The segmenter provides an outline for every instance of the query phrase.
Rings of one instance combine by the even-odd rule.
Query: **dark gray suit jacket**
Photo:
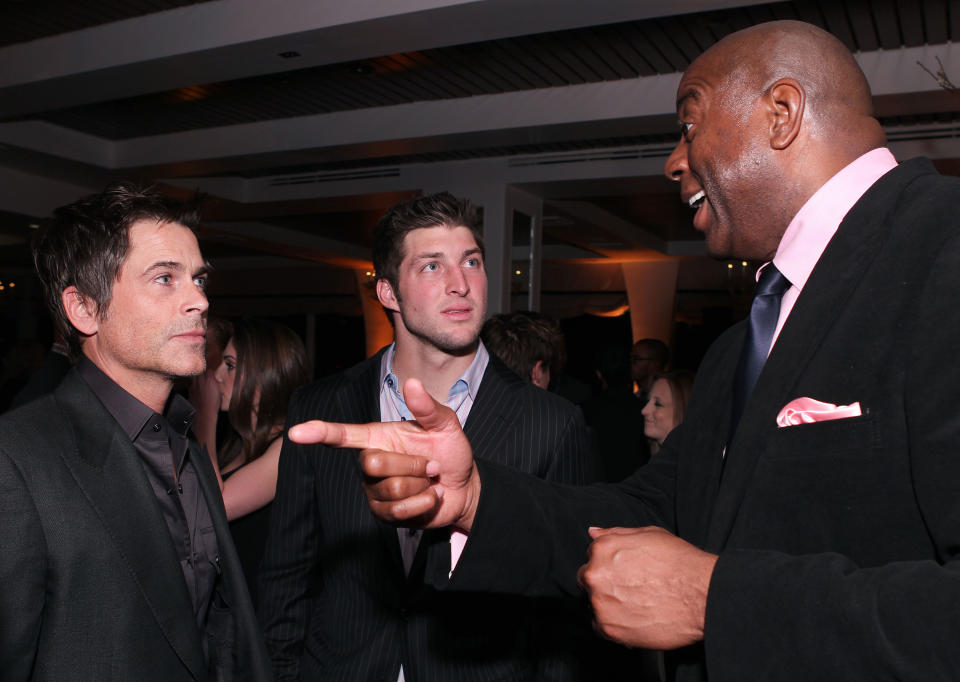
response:
[[[260,575],[260,612],[277,679],[342,680],[395,680],[402,660],[407,682],[531,679],[536,663],[531,652],[531,607],[522,598],[439,594],[422,583],[425,556],[433,550],[449,564],[448,531],[429,531],[422,538],[409,578],[404,575],[396,528],[378,522],[369,511],[355,454],[321,446],[301,446],[285,441],[280,459],[277,495],[273,508],[270,533]],[[581,482],[593,468],[581,413],[573,404],[521,380],[492,355],[464,429],[478,455],[550,480]],[[287,421],[291,424],[310,419],[356,422],[379,421],[379,354],[341,374],[300,390],[292,399]]]
[[[170,535],[133,444],[74,369],[56,390],[0,418],[0,658],[2,680],[155,680],[207,680],[201,637]],[[211,512],[220,550],[223,577],[211,613],[215,655],[234,661],[233,680],[263,680],[271,677],[265,651],[229,532],[222,501],[210,462],[194,443],[191,452]]]
[[[848,213],[811,274],[770,355],[746,408],[724,463],[721,454],[727,438],[733,377],[746,329],[739,323],[714,344],[701,366],[684,423],[646,467],[618,486],[563,490],[480,462],[483,490],[475,528],[451,586],[466,589],[576,593],[575,574],[588,541],[587,525],[660,525],[719,556],[708,596],[704,645],[677,652],[678,679],[717,682],[752,680],[960,680],[960,443],[960,320],[956,300],[960,287],[960,181],[939,176],[927,160],[914,160],[901,165],[879,180]],[[860,402],[861,417],[778,428],[775,417],[787,403],[802,396],[840,405]]]

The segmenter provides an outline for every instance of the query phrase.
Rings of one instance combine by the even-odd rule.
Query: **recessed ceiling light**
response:
[[[361,62],[357,62],[347,66],[347,70],[353,74],[362,75],[368,75],[374,73],[374,68],[369,64]]]

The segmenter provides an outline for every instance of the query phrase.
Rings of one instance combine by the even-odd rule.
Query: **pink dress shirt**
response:
[[[842,169],[809,198],[792,220],[782,238],[773,261],[782,274],[790,281],[791,285],[782,297],[779,317],[771,347],[775,343],[784,324],[812,271],[846,215],[855,204],[877,180],[898,165],[889,148],[876,148],[863,155]]]

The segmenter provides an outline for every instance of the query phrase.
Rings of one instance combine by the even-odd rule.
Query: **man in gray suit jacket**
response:
[[[373,507],[387,519],[471,528],[470,539],[449,588],[545,593],[586,591],[601,631],[626,644],[670,648],[678,680],[722,682],[749,680],[960,680],[960,402],[960,322],[955,297],[960,288],[960,181],[940,176],[927,159],[896,163],[873,114],[869,86],[852,55],[835,37],[807,23],[771,22],[733,33],[706,51],[685,71],[676,96],[682,136],[666,165],[712,254],[768,261],[788,285],[777,305],[755,301],[756,316],[730,329],[711,347],[699,370],[684,422],[647,466],[616,487],[564,490],[472,458],[450,415],[412,387],[406,398],[425,429],[410,439],[379,424],[344,429],[320,424],[291,429],[290,438],[422,453],[426,458],[371,450],[360,457]],[[739,366],[762,365],[740,413],[733,410]]]
[[[266,551],[261,567],[260,612],[277,679],[419,681],[534,680],[540,660],[549,661],[554,655],[535,640],[535,608],[517,597],[440,595],[423,584],[424,558],[430,548],[436,549],[449,572],[465,536],[445,529],[416,534],[378,523],[367,507],[355,456],[327,447],[299,447],[285,440],[280,458],[277,490]],[[374,260],[378,278],[377,293],[395,326],[395,343],[348,371],[301,390],[292,399],[287,419],[292,423],[315,417],[357,422],[411,419],[399,387],[410,377],[418,377],[434,397],[454,409],[478,455],[550,480],[581,484],[592,469],[584,423],[574,405],[517,377],[477,340],[486,309],[486,278],[477,213],[468,203],[445,193],[415,199],[391,208],[375,231]]]
[[[0,418],[0,670],[4,680],[264,680],[270,677],[265,652],[230,535],[218,486],[208,459],[188,433],[194,412],[181,396],[170,396],[174,378],[203,372],[207,269],[194,234],[196,212],[149,189],[122,183],[59,210],[37,237],[33,253],[49,308],[77,363],[56,390]]]

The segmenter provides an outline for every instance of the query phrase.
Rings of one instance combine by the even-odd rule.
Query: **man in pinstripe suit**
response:
[[[267,548],[261,568],[261,618],[277,679],[421,681],[537,679],[537,661],[553,659],[534,638],[532,606],[514,597],[438,594],[422,583],[428,549],[454,564],[466,538],[455,531],[399,531],[376,520],[368,509],[355,456],[322,446],[300,446],[285,440],[280,460],[278,485]],[[374,249],[378,297],[395,326],[395,342],[371,358],[341,374],[300,390],[293,398],[288,414],[291,424],[315,418],[342,422],[397,421],[411,418],[399,388],[407,378],[418,377],[432,395],[455,411],[477,455],[556,481],[581,484],[593,468],[581,413],[571,404],[520,379],[486,350],[477,337],[485,316],[487,285],[477,213],[469,203],[445,193],[410,200],[391,208],[376,227]]]

